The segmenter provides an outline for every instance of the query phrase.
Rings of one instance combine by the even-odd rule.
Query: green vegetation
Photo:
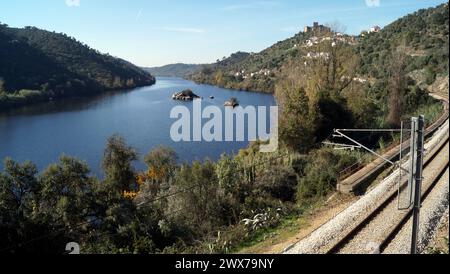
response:
[[[306,163],[314,160],[328,162],[330,155],[341,157],[331,151],[311,155],[306,158],[285,151],[272,155],[260,154],[257,143],[233,158],[224,155],[218,163],[208,162],[177,165],[175,152],[167,148],[158,148],[144,157],[148,168],[146,172],[136,172],[132,167],[132,162],[137,159],[136,152],[118,136],[112,136],[108,142],[103,161],[104,180],[89,176],[89,169],[85,163],[67,156],[62,156],[60,162],[50,166],[40,175],[32,163],[19,164],[9,159],[5,160],[5,169],[0,174],[0,209],[1,223],[0,230],[3,236],[0,240],[0,252],[29,252],[37,250],[46,253],[61,253],[67,242],[79,242],[84,253],[117,253],[228,252],[237,244],[281,223],[284,217],[300,212],[307,203],[297,208],[295,201],[304,197],[311,201],[316,196],[301,192],[296,196],[298,184],[303,184],[304,180],[315,181],[316,172]],[[329,183],[329,178],[318,179],[325,184]],[[326,187],[322,192],[330,192],[332,187]],[[326,162],[322,168],[328,170]]]
[[[206,161],[179,165],[176,154],[169,148],[157,148],[144,158],[148,170],[139,172],[133,169],[132,163],[140,157],[120,136],[114,136],[108,141],[102,166],[105,173],[103,181],[89,175],[89,169],[85,163],[66,156],[40,174],[32,163],[19,164],[7,158],[4,170],[0,175],[0,252],[63,252],[66,242],[79,242],[83,253],[229,253],[259,241],[296,216],[301,216],[332,194],[343,170],[355,164],[367,162],[366,154],[356,151],[338,151],[321,145],[321,141],[326,140],[335,128],[365,128],[396,127],[400,121],[413,114],[425,114],[428,121],[434,120],[442,109],[405,69],[410,66],[411,55],[397,47],[367,50],[368,41],[377,37],[388,37],[384,30],[377,34],[370,34],[356,45],[350,36],[340,40],[324,39],[308,47],[308,56],[298,44],[314,35],[301,33],[258,54],[237,53],[212,65],[204,66],[195,79],[223,86],[253,87],[257,90],[274,91],[280,108],[280,149],[274,153],[259,153],[259,144],[255,143],[235,156],[224,155],[218,162]],[[377,133],[369,136],[354,136],[378,151],[395,139],[394,135]],[[447,4],[405,18],[420,21],[422,16],[431,17],[449,10]],[[244,79],[231,73],[245,70],[262,72],[255,77]],[[444,69],[446,61],[438,60],[431,69],[448,74]],[[0,91],[9,98],[7,77],[6,82],[0,81]],[[40,92],[20,91],[13,96],[38,96]],[[448,29],[448,21],[435,18],[431,23],[441,22]],[[382,51],[384,58],[375,58]],[[448,47],[448,30],[445,37]]]
[[[223,87],[243,90],[266,91],[266,89],[262,86],[257,86],[257,84],[244,78],[246,71],[244,67],[241,64],[255,55],[243,52],[238,52],[231,55],[230,57],[219,60],[214,64],[208,65],[204,65],[200,72],[191,76],[190,79],[202,83],[206,83]],[[265,81],[270,87],[265,87],[268,88],[273,87],[273,83]],[[237,72],[241,73],[236,76]]]
[[[384,28],[381,32],[368,34],[363,37],[342,36],[346,41],[353,46],[360,56],[360,66],[357,73],[360,77],[370,80],[388,78],[388,71],[384,68],[388,67],[393,53],[399,51],[405,54],[406,74],[410,74],[419,85],[423,84],[431,85],[438,75],[448,76],[448,58],[449,46],[448,33],[449,29],[448,4],[443,4],[435,8],[421,10],[398,20]],[[205,65],[203,69],[189,78],[198,82],[211,84],[233,89],[274,93],[279,79],[283,73],[281,69],[288,62],[307,56],[312,50],[307,44],[308,40],[316,38],[314,33],[306,33],[300,32],[293,37],[277,43],[261,52],[248,54],[239,52],[210,65]],[[317,38],[333,37],[335,33],[321,33]]]
[[[308,40],[316,38],[313,32],[307,33],[300,32],[293,37],[275,44],[259,53],[247,53],[239,52],[232,54],[229,58],[224,58],[211,65],[205,65],[203,69],[198,73],[189,77],[194,81],[216,85],[228,88],[250,91],[256,91],[270,93],[274,93],[276,84],[279,77],[282,73],[281,68],[287,63],[299,57],[305,56],[310,52],[310,48],[304,46]],[[332,36],[332,33],[325,32],[318,34],[320,38]],[[347,40],[353,43],[354,38],[343,34],[342,38]]]
[[[180,63],[176,64],[172,64],[160,67],[144,68],[143,69],[148,72],[155,76],[160,77],[172,77],[187,78],[196,73],[199,72],[202,67],[202,65],[192,64],[183,64]]]
[[[12,28],[0,23],[0,110],[4,110],[33,103],[46,101],[65,97],[84,96],[94,95],[107,90],[125,89],[154,84],[156,80],[151,75],[124,60],[100,53],[93,49],[64,34],[59,34],[42,30],[32,27],[27,27],[22,29]]]
[[[430,248],[425,252],[428,254],[436,255],[440,255],[449,254],[449,239],[448,237],[444,237],[440,239],[437,239],[437,246],[435,247]]]
[[[448,4],[446,3],[435,8],[427,9],[423,9],[402,18],[387,26],[380,33],[373,33],[361,40],[360,47],[360,51],[362,58],[361,72],[375,78],[382,78],[387,76],[385,68],[390,59],[389,58],[392,52],[400,50],[408,56],[406,62],[406,72],[409,73],[417,70],[422,71],[426,77],[426,81],[428,85],[433,83],[437,75],[448,75],[449,41],[448,37],[449,31],[449,11]]]
[[[340,168],[355,160],[357,154],[350,152],[336,152],[330,149],[321,149],[304,156],[284,150],[270,155],[258,152],[258,144],[254,144],[235,157],[224,156],[216,163],[209,161],[178,165],[176,155],[171,149],[160,147],[149,153],[144,159],[148,167],[144,172],[135,171],[131,163],[137,159],[136,152],[117,135],[109,139],[102,164],[105,175],[103,180],[90,176],[88,166],[83,162],[67,156],[62,156],[60,162],[50,166],[40,175],[32,163],[19,164],[9,159],[5,160],[5,169],[0,174],[0,205],[1,227],[0,251],[19,253],[37,251],[48,253],[62,253],[66,243],[74,241],[80,243],[83,253],[222,253],[234,250],[249,240],[254,241],[289,218],[303,213],[333,190]]]

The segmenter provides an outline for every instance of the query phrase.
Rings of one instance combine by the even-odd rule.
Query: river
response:
[[[192,110],[192,102],[185,102],[175,101],[171,99],[173,93],[187,89],[191,89],[198,95],[204,97],[202,101],[202,107],[211,106],[217,106],[223,109],[224,102],[232,97],[236,97],[242,106],[272,106],[276,104],[273,96],[268,94],[245,92],[220,88],[212,86],[199,84],[179,78],[158,78],[155,85],[131,90],[107,93],[93,98],[77,98],[61,100],[15,110],[7,113],[0,114],[0,160],[9,157],[20,162],[29,160],[37,165],[40,171],[46,168],[49,164],[57,162],[60,156],[64,154],[78,158],[87,162],[94,174],[101,176],[101,161],[107,138],[117,133],[124,137],[129,145],[133,146],[138,152],[141,159],[151,150],[160,145],[170,146],[177,152],[180,162],[209,159],[216,160],[224,153],[236,153],[241,149],[247,147],[249,142],[173,142],[170,136],[170,128],[176,120],[170,118],[170,112],[176,106],[183,105]],[[142,161],[134,163],[137,169],[144,169]],[[2,162],[0,168],[4,168]]]

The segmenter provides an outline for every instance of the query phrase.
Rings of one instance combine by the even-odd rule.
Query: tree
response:
[[[36,193],[39,186],[36,177],[38,172],[36,166],[30,162],[26,162],[22,165],[8,158],[5,161],[5,178],[4,182],[9,185],[3,185],[4,194],[10,196],[6,200],[13,201],[13,205],[9,209],[12,211],[17,210],[19,215],[24,217],[32,213],[33,209],[33,202],[36,198]]]
[[[379,112],[380,110],[375,97],[375,92],[371,92],[371,90],[368,86],[355,82],[350,87],[345,94],[347,105],[352,114],[355,121],[355,128],[370,128],[379,127],[376,123],[376,118],[379,117]]]
[[[250,185],[254,182],[249,182],[248,178],[243,174],[245,173],[240,162],[235,158],[223,154],[221,158],[216,164],[215,171],[220,190],[219,194],[223,204],[223,207],[229,209],[231,214],[226,214],[226,218],[231,222],[235,222],[239,220],[239,214],[242,210],[245,200],[250,194]]]
[[[390,63],[389,72],[389,80],[388,89],[389,93],[388,102],[389,111],[387,119],[387,125],[393,128],[397,128],[400,126],[401,120],[403,114],[404,102],[404,97],[407,87],[406,62],[406,57],[403,52],[398,51],[392,54]]]
[[[176,153],[173,149],[166,147],[160,146],[149,153],[144,159],[144,161],[149,169],[157,170],[161,172],[164,178],[168,179],[168,178],[173,176],[177,166],[178,157]]]
[[[268,202],[271,200],[281,201],[286,202],[286,201],[293,202],[295,201],[295,195],[297,184],[297,177],[294,171],[291,166],[286,165],[272,164],[261,171],[259,175],[256,179],[256,187],[258,191],[259,196],[263,198]]]
[[[136,212],[136,207],[133,202],[134,197],[127,194],[137,191],[137,185],[133,165],[133,161],[137,160],[137,154],[135,150],[126,144],[124,139],[116,134],[108,139],[103,159],[102,166],[105,173],[105,178],[99,192],[98,206],[102,209],[102,215],[103,223],[102,227],[103,231],[109,234],[108,241],[114,246],[130,252],[133,244],[130,240],[133,236],[133,224],[135,220]]]
[[[177,161],[178,157],[173,149],[166,147],[160,146],[149,153],[144,159],[147,166],[147,172],[138,175],[139,193],[139,198],[144,200],[153,198],[160,192],[162,188],[169,188],[171,185],[177,169]]]
[[[6,159],[4,163],[4,172],[0,172],[0,236],[0,247],[3,248],[14,246],[12,250],[7,251],[16,252],[25,248],[30,248],[30,246],[22,247],[15,245],[33,238],[46,231],[48,231],[48,227],[43,228],[36,225],[35,212],[37,205],[39,184],[36,178],[37,170],[36,166],[29,162],[25,162],[24,164],[20,164],[10,159]],[[46,250],[45,246],[41,241],[40,246],[41,250]]]
[[[300,88],[296,89],[293,85],[288,87],[289,83],[284,83],[284,85],[278,85],[276,94],[279,105],[281,109],[279,131],[281,141],[290,148],[296,151],[305,152],[314,144],[315,140],[313,133],[315,129],[314,120],[311,111],[310,101],[306,94],[304,88]]]
[[[214,163],[210,161],[205,161],[204,163],[194,162],[192,165],[184,164],[177,173],[176,178],[176,183],[172,188],[171,192],[180,192],[180,194],[169,199],[169,207],[175,209],[182,209],[182,213],[178,214],[177,221],[184,223],[195,234],[201,235],[211,231],[219,224],[225,224],[227,218],[223,218],[223,209],[219,203],[219,193],[220,189],[217,182],[216,171]]]
[[[308,58],[299,57],[283,66],[276,89],[276,96],[281,110],[280,119],[280,136],[282,141],[291,148],[301,152],[307,152],[315,142],[327,137],[333,128],[344,125],[348,125],[352,123],[351,115],[348,111],[343,93],[353,83],[359,64],[359,59],[352,46],[342,43],[333,44],[330,42],[324,42],[315,47],[315,53]]]
[[[227,155],[222,155],[221,159],[218,162],[216,166],[216,175],[218,179],[219,186],[224,190],[226,194],[239,193],[239,185],[242,181],[242,178],[240,178],[241,170],[237,161]]]
[[[1,79],[0,77],[0,94],[5,93],[6,91],[4,87],[5,82],[2,77]]]
[[[214,80],[215,78],[215,83],[220,86],[224,85],[225,83],[225,78],[224,78],[225,76],[222,70],[220,70],[216,72],[215,76]]]
[[[94,222],[89,224],[89,221],[95,220],[98,215],[95,200],[97,194],[98,184],[98,180],[89,176],[90,170],[86,163],[71,157],[66,156],[62,156],[59,163],[51,165],[44,171],[40,177],[40,187],[39,218],[49,223],[58,228],[63,227],[67,233],[67,236],[74,240],[81,241],[80,237],[85,233],[88,228],[93,226]],[[79,223],[87,223],[81,227]]]
[[[135,190],[136,184],[134,167],[132,162],[138,160],[137,152],[131,147],[126,144],[124,139],[121,136],[115,135],[108,139],[107,146],[105,150],[102,165],[105,175],[105,182],[110,185],[112,189],[120,193],[127,191]]]
[[[330,148],[323,148],[312,152],[308,157],[307,163],[302,170],[303,176],[300,177],[298,181],[297,198],[298,205],[307,205],[315,201],[324,197],[335,189],[339,174],[342,169],[353,163],[357,160],[352,154],[345,151],[343,152],[339,152]]]
[[[341,21],[336,20],[335,21],[327,23],[326,26],[330,28],[332,32],[337,33],[342,33],[342,34],[346,32],[347,28],[347,26],[340,22]]]
[[[335,44],[327,42],[318,45],[317,52],[325,54],[308,62],[310,77],[316,80],[312,82],[315,86],[316,92],[319,91],[325,92],[335,100],[340,98],[342,91],[350,85],[355,77],[360,64],[360,60],[358,55],[353,47],[345,43],[339,42]]]
[[[210,75],[213,73],[213,69],[208,65],[203,65],[201,69],[201,73],[202,73],[209,76]]]

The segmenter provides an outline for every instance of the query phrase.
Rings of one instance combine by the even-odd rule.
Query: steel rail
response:
[[[328,249],[325,253],[328,254],[336,254],[341,250],[357,235],[369,224],[376,219],[381,212],[392,203],[393,203],[398,196],[398,191],[394,190],[387,198],[360,221],[355,226]],[[395,237],[411,216],[413,210],[409,209],[402,217],[385,236],[380,245],[380,253],[384,250]],[[448,158],[445,163],[440,168],[438,175],[431,179],[431,183],[427,186],[425,191],[422,195],[422,200],[426,199],[446,171],[449,165]],[[431,155],[428,155],[423,167],[428,167],[445,148],[449,141],[449,135],[447,134],[445,138],[440,142]],[[404,186],[408,182],[403,182]]]

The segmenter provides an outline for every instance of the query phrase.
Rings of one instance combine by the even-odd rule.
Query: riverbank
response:
[[[50,102],[73,98],[85,98],[94,97],[105,93],[123,91],[128,90],[155,85],[156,83],[156,78],[152,78],[154,79],[138,85],[127,85],[109,89],[101,88],[80,92],[82,93],[68,93],[67,95],[57,96],[51,91],[26,90],[22,90],[12,93],[0,93],[0,113],[9,111],[14,109]]]

